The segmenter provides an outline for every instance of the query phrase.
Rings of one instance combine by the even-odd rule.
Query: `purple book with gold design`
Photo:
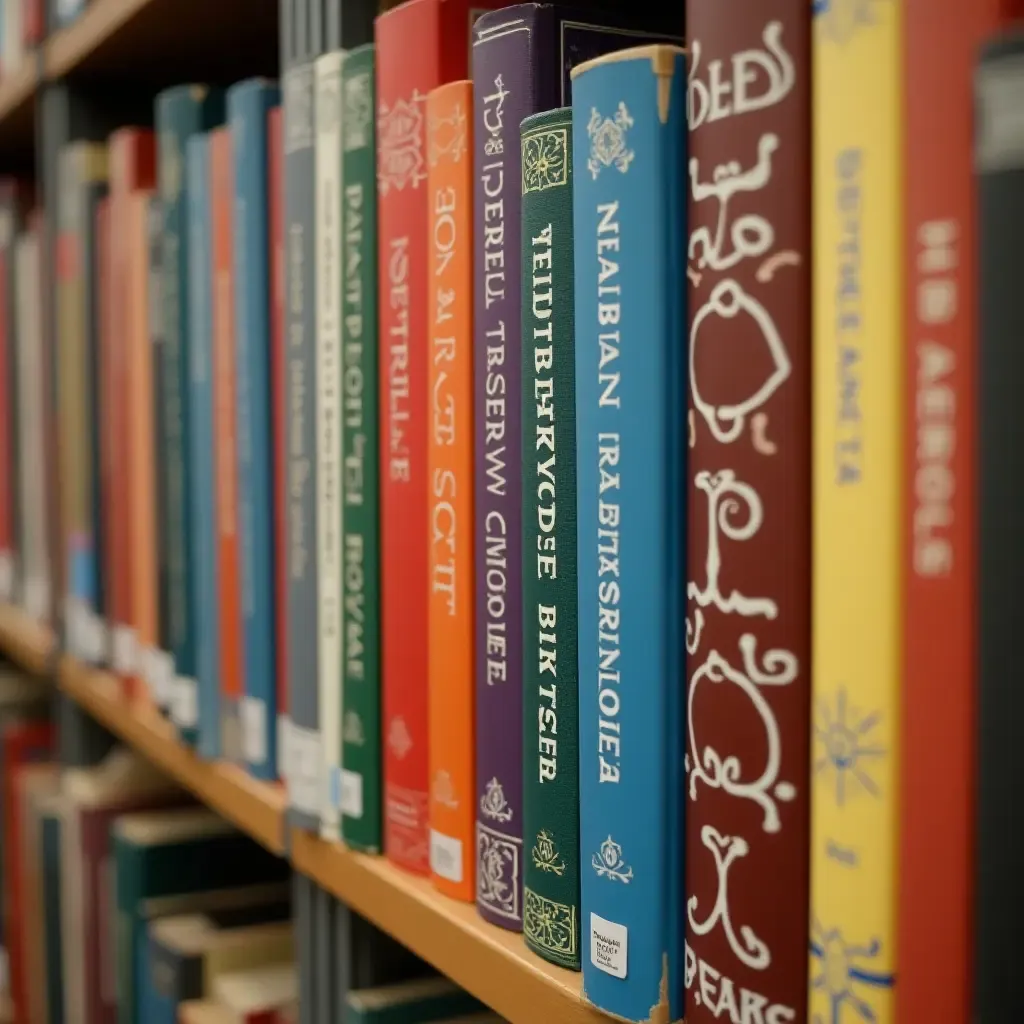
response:
[[[474,282],[476,642],[477,907],[484,919],[511,930],[523,929],[523,748],[521,446],[521,199],[520,122],[527,116],[570,103],[570,71],[575,65],[612,50],[682,36],[682,15],[676,10],[640,16],[543,4],[523,4],[485,13],[475,22],[473,35],[475,222]]]

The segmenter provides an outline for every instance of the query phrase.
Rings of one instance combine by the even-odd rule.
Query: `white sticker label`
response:
[[[170,653],[157,649],[151,649],[150,688],[155,703],[162,708],[167,708],[172,704],[174,688],[174,659]]]
[[[241,725],[242,759],[251,765],[263,765],[267,759],[267,738],[266,705],[264,701],[250,696],[245,696],[240,699],[239,710]]]
[[[288,787],[290,804],[301,813],[319,818],[321,809],[322,777],[323,764],[319,731],[297,726],[293,721],[290,728],[289,745],[290,762],[289,766]]]
[[[198,687],[195,679],[187,677],[175,677],[174,679],[170,709],[172,719],[176,725],[182,728],[195,728],[198,724]]]
[[[137,671],[137,663],[136,636],[133,628],[117,623],[113,628],[112,645],[112,666],[114,673],[123,676],[131,676]]]
[[[461,840],[443,834],[432,829],[430,833],[430,865],[433,872],[440,877],[456,883],[461,883],[463,879],[463,866],[462,844]]]
[[[342,769],[340,781],[340,810],[344,816],[357,819],[361,819],[363,815],[363,779],[360,773]]]
[[[14,596],[15,575],[13,554],[6,550],[0,553],[0,602],[10,602]]]
[[[591,951],[590,956],[592,964],[600,970],[617,978],[625,978],[627,974],[628,930],[624,925],[609,921],[592,912],[590,916],[591,930]]]

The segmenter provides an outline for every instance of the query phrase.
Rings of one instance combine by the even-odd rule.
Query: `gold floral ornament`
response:
[[[566,866],[558,851],[552,835],[546,830],[541,830],[538,834],[535,844],[531,852],[534,864],[540,870],[552,873],[560,877],[564,874]]]
[[[569,162],[568,157],[568,134],[566,128],[556,128],[525,136],[522,141],[522,177],[524,193],[562,186],[568,183]]]

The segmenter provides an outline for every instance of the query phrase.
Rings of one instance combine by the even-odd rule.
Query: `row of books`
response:
[[[73,23],[86,8],[88,0],[0,0],[0,84],[7,77],[18,73],[27,61],[34,60],[34,51],[42,42],[48,31],[65,27]]]
[[[113,664],[132,700],[163,707],[204,756],[243,760],[257,777],[284,779],[297,822],[422,874],[554,963],[583,970],[586,999],[627,1020],[761,1016],[772,1023],[861,1012],[886,1020],[966,1019],[972,999],[998,1016],[1017,1004],[998,940],[1017,903],[1004,823],[1018,768],[984,760],[975,800],[976,723],[1012,750],[1015,722],[1000,695],[1024,561],[1006,544],[1018,501],[1011,342],[1017,292],[997,267],[1016,226],[1016,36],[986,50],[972,95],[978,45],[1001,28],[1008,8],[943,0],[941,17],[909,0],[858,20],[847,5],[776,0],[755,18],[738,0],[689,0],[686,54],[669,43],[678,13],[510,5],[477,16],[464,0],[410,0],[374,19],[371,6],[281,0],[281,99],[273,82],[180,87],[158,97],[154,125],[71,147],[57,217],[56,422],[46,424],[47,360],[32,219],[19,237],[7,337],[17,352],[17,428],[19,528],[6,535],[19,597],[44,618],[56,594],[72,653]],[[52,480],[40,473],[48,432],[62,461]]]
[[[2,792],[2,923],[14,1024],[176,1024],[282,1024],[300,1020],[314,1024],[415,1024],[428,1021],[498,1022],[500,1018],[317,886],[191,799],[138,755],[115,746],[90,766],[63,764],[50,712],[52,696],[42,682],[5,668],[0,669],[0,788]]]

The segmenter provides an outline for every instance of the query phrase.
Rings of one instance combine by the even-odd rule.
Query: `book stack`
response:
[[[1014,392],[1020,301],[1011,249],[1020,205],[1024,42],[1012,27],[1015,0],[902,0],[900,3],[688,0],[684,10],[613,1],[589,5],[281,0],[277,77],[185,83],[158,92],[150,115],[110,133],[83,130],[59,154],[59,189],[41,194],[23,180],[0,181],[0,597],[54,624],[68,653],[117,676],[125,704],[174,728],[204,758],[241,764],[255,778],[286,787],[290,823],[429,880],[441,898],[473,905],[487,925],[521,934],[530,955],[582,974],[583,999],[627,1022],[1024,1020],[1010,942],[1024,861],[1016,810],[1024,788],[1011,696],[1024,550],[1016,542],[1024,424]],[[375,1007],[437,998],[450,1016],[444,982],[403,974],[327,986],[332,946],[301,923],[294,933],[295,965],[229,967],[204,989],[179,996],[192,1020],[283,1019],[298,1002],[370,1021]],[[204,910],[155,922],[149,942],[174,962],[219,948],[223,929]],[[321,908],[295,913],[328,936],[352,916],[325,895]],[[42,769],[24,786],[42,801],[54,779]],[[314,908],[313,883],[295,880],[297,907]]]

